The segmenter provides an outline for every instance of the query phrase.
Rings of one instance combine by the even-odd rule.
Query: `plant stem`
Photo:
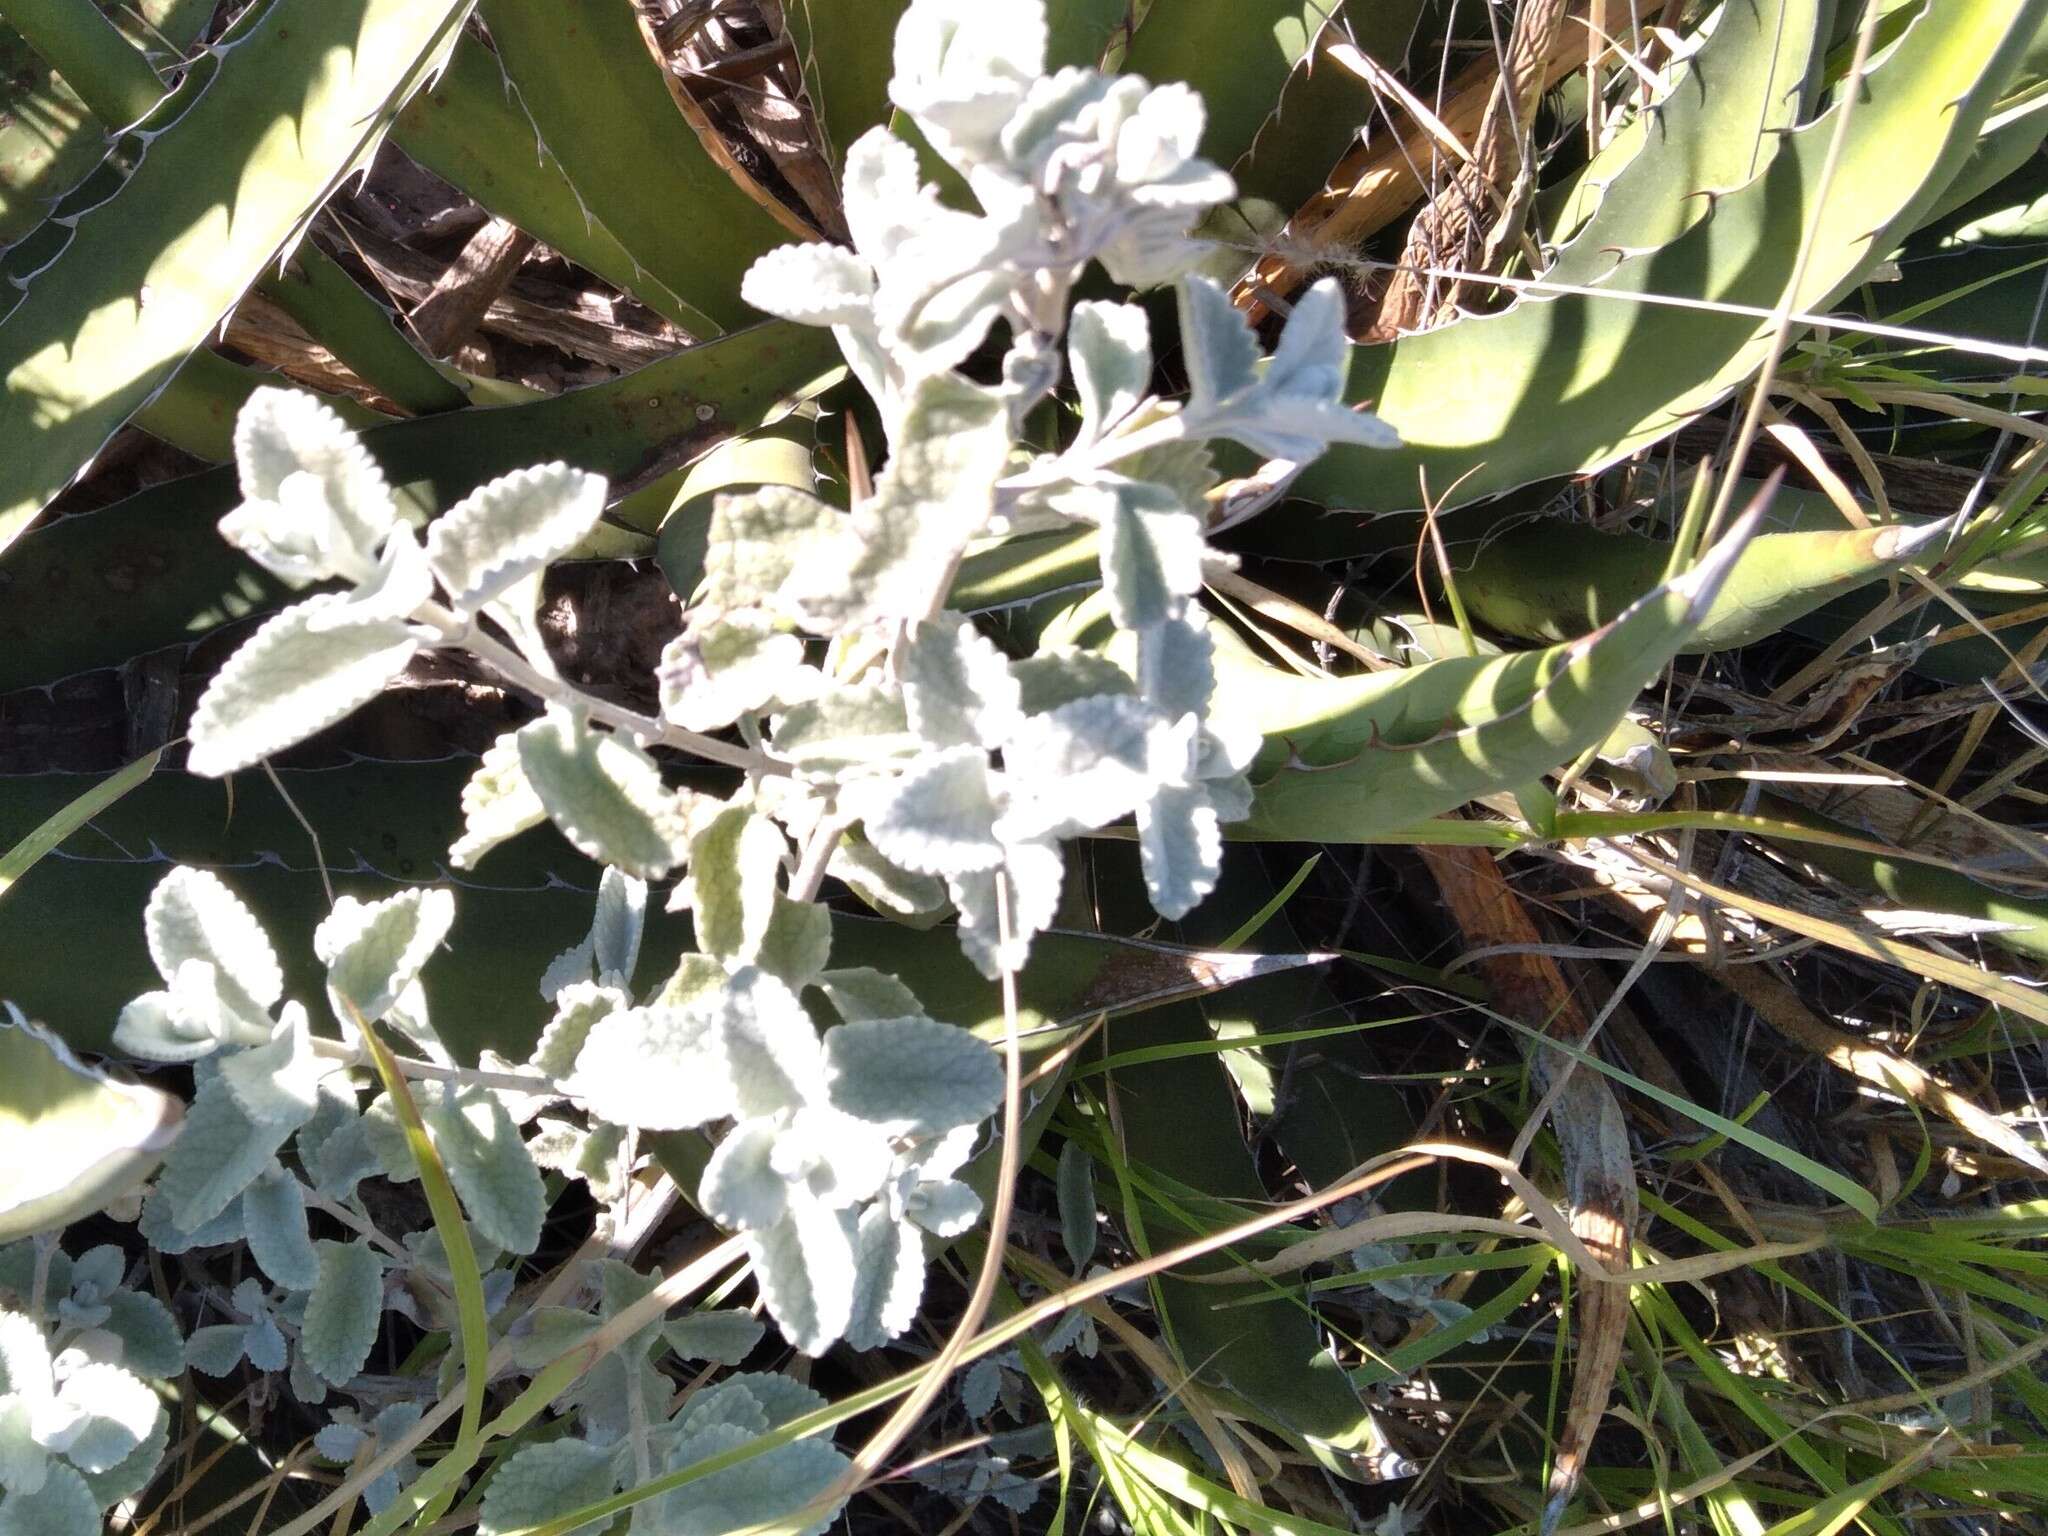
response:
[[[438,647],[464,650],[491,666],[505,681],[543,701],[560,704],[586,714],[646,742],[666,746],[751,773],[772,774],[787,773],[787,767],[771,757],[583,693],[540,671],[515,650],[490,637],[472,620],[466,621],[438,604],[427,604],[416,618],[436,632]]]

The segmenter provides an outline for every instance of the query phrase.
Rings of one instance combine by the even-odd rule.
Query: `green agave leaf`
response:
[[[68,193],[101,166],[110,147],[100,121],[72,85],[11,26],[0,26],[0,244],[23,238]],[[127,23],[134,43],[181,52],[196,40],[215,9],[201,0],[135,0],[114,13],[115,24]],[[74,18],[72,7],[53,7],[46,1],[35,10],[52,13],[56,25],[40,28],[45,33],[86,30],[81,26],[66,28],[63,23]],[[10,6],[9,20],[19,23],[27,12],[23,6]]]
[[[467,391],[422,355],[399,329],[392,314],[310,238],[303,242],[287,271],[267,274],[259,288],[357,375],[413,416],[460,408],[470,403]]]
[[[463,38],[432,88],[414,97],[391,130],[391,138],[412,158],[491,210],[643,302],[691,334],[711,334],[717,327],[704,315],[650,277],[604,225],[587,210],[505,78],[497,56],[476,37]]]
[[[112,198],[80,215],[71,241],[34,279],[17,307],[0,324],[0,348],[13,359],[0,397],[0,435],[36,450],[14,453],[0,472],[0,548],[13,540],[126,419],[157,393],[325,196],[376,147],[390,106],[418,86],[469,10],[470,0],[275,0],[250,26],[194,70],[212,69],[193,102],[150,143],[140,163]]]
[[[1655,587],[1669,561],[1670,544],[1640,535],[1604,533],[1584,525],[1542,519],[1485,540],[1456,578],[1459,593],[1475,620],[1507,636],[1545,642],[1567,641],[1614,621],[1627,606]],[[1679,654],[1698,654],[1756,643],[1833,599],[1886,576],[1928,552],[1952,526],[1938,523],[1766,534],[1753,539],[1733,565],[1718,595],[1679,647]]]
[[[1754,179],[1777,150],[1779,136],[1796,125],[1820,45],[1821,0],[1752,0],[1723,7],[1712,31],[1663,102],[1628,125],[1575,183],[1549,234],[1552,241],[1570,240],[1545,275],[1550,280],[1580,284],[1599,281],[1627,251],[1654,250],[1709,216],[1716,197]]]
[[[1372,4],[1346,4],[1337,23],[1326,26],[1287,77],[1274,108],[1233,170],[1239,185],[1242,211],[1255,219],[1266,207],[1283,219],[1321,189],[1325,177],[1373,113],[1370,89],[1354,72],[1328,57],[1325,51],[1333,42],[1347,41],[1390,71],[1442,44],[1435,23],[1440,9],[1434,0],[1373,0]],[[1252,232],[1240,223],[1234,230],[1227,216],[1211,224],[1218,239],[1241,241]]]
[[[1254,660],[1240,642],[1218,643],[1216,714],[1254,724],[1269,738],[1264,758],[1282,764],[1258,784],[1251,818],[1224,829],[1238,838],[1367,841],[1448,811],[1478,796],[1531,783],[1604,740],[1644,687],[1692,636],[1718,596],[1744,542],[1738,531],[1689,574],[1649,593],[1601,632],[1546,650],[1492,658],[1451,657],[1400,671],[1329,680],[1300,678]]]
[[[7,955],[6,991],[25,1007],[62,1020],[63,1035],[82,1047],[103,1048],[124,1003],[161,983],[138,923],[105,924],[87,917],[109,911],[138,913],[171,861],[220,868],[271,937],[283,969],[286,996],[321,997],[326,974],[315,958],[312,933],[330,911],[313,850],[291,809],[264,784],[238,792],[231,817],[223,785],[182,775],[158,775],[138,787],[37,866],[35,901],[0,901],[0,953]],[[431,991],[466,1001],[435,1019],[446,1045],[465,1061],[487,1047],[524,1061],[554,1011],[535,990],[549,957],[580,943],[590,928],[594,880],[587,860],[546,827],[493,852],[480,876],[462,876],[453,924],[427,978]],[[359,760],[335,768],[277,770],[293,802],[317,831],[338,891],[365,902],[445,880],[445,851],[461,830],[460,792],[475,758],[412,763]],[[1211,991],[1254,972],[1253,956],[1223,959],[1177,948],[1056,930],[1040,936],[1022,983],[1020,1024],[1040,1050],[1060,1037],[1054,1026]],[[831,957],[841,969],[869,968],[905,979],[931,1016],[969,1026],[988,1041],[1001,1039],[1001,995],[948,940],[877,918],[838,914]],[[13,777],[0,801],[0,841],[27,829],[77,793],[72,775]],[[688,924],[649,924],[639,975],[667,976],[690,941]]]
[[[388,423],[365,432],[364,441],[392,484],[429,507],[449,507],[484,481],[551,457],[619,483],[658,465],[686,459],[769,416],[788,394],[833,365],[838,354],[827,331],[772,323],[703,345],[616,380],[525,405],[459,412]],[[0,691],[37,685],[84,668],[114,664],[144,650],[195,639],[222,624],[271,612],[289,598],[282,585],[222,542],[213,525],[240,500],[232,467],[151,489],[98,512],[67,517],[25,539],[9,555],[10,592],[0,669]]]
[[[790,0],[784,7],[786,27],[794,43],[807,94],[824,135],[827,154],[836,170],[842,164],[847,147],[867,129],[887,121],[891,111],[888,93],[894,34],[910,0]]]
[[[632,287],[661,286],[719,327],[743,325],[756,316],[739,298],[740,278],[755,258],[801,231],[766,209],[712,156],[672,99],[633,8],[606,0],[480,0],[500,60],[538,135],[566,174],[584,211],[613,235],[647,276]]]
[[[389,314],[312,241],[302,244],[288,273],[265,273],[257,286],[363,379],[384,391],[410,414],[462,406],[468,396],[400,335]],[[116,20],[74,0],[37,0],[12,7],[11,16],[39,52],[53,62],[110,136],[143,119],[166,93],[165,82],[139,43],[124,36]],[[236,376],[254,377],[253,371],[226,365],[221,369],[183,371],[141,415],[157,434],[203,456],[220,459],[218,432],[205,408],[210,394],[233,390]],[[182,36],[170,46],[181,48],[205,16],[200,7],[188,5],[178,14],[158,1],[155,6]],[[51,250],[63,244],[58,232]]]
[[[85,1065],[52,1033],[36,1024],[0,1019],[0,1242],[54,1230],[93,1213],[136,1188],[154,1170],[178,1134],[185,1109],[178,1099]]]
[[[1200,147],[1200,155],[1229,170],[1251,148],[1297,64],[1309,51],[1326,19],[1355,9],[1370,12],[1375,6],[1355,7],[1315,0],[1160,0],[1148,9],[1123,58],[1121,69],[1159,84],[1181,80],[1201,94],[1207,119]],[[1356,82],[1358,111],[1344,123],[1361,121],[1370,100],[1363,82]],[[1334,154],[1312,165],[1311,174],[1320,176]]]
[[[1180,1361],[1200,1378],[1234,1392],[1293,1435],[1334,1469],[1343,1469],[1342,1452],[1366,1444],[1373,1432],[1371,1417],[1307,1310],[1281,1301],[1255,1306],[1229,1304],[1268,1294],[1264,1285],[1197,1286],[1166,1279],[1153,1285]],[[1261,1202],[1271,1199],[1240,1131],[1241,1116],[1226,1077],[1213,1057],[1167,1056],[1116,1073],[1124,1155],[1138,1166],[1162,1169],[1215,1199]],[[1201,1009],[1189,1002],[1157,1011],[1120,1033],[1119,1042],[1165,1045],[1213,1042],[1214,1037]],[[1160,1251],[1207,1232],[1208,1224],[1145,1200],[1144,1225],[1148,1248]]]
[[[1379,513],[1417,509],[1421,484],[1463,506],[1545,477],[1591,471],[1664,437],[1753,372],[1765,351],[1770,324],[1753,316],[1629,301],[1629,295],[1672,294],[1769,310],[1788,297],[1801,309],[1823,308],[1879,261],[1956,174],[2007,77],[2048,9],[2038,0],[1956,0],[1926,9],[1866,79],[1823,208],[1817,205],[1839,105],[1791,135],[1760,177],[1716,200],[1711,217],[1664,246],[1622,262],[1601,285],[1609,295],[1526,299],[1502,314],[1472,317],[1395,343],[1354,348],[1347,394],[1368,401],[1404,441],[1400,448],[1367,452],[1336,446],[1296,482],[1295,494],[1339,508]],[[1354,537],[1326,520],[1297,534],[1320,560],[1340,556]],[[1788,292],[1807,228],[1815,230],[1800,287]]]

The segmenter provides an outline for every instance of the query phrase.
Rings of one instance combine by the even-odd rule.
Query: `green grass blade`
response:
[[[155,770],[163,749],[159,747],[135,759],[62,807],[0,856],[0,898],[4,898],[11,888],[37,863],[83,825],[129,793]]]
[[[490,1377],[488,1316],[481,1275],[462,1208],[408,1085],[393,1056],[371,1025],[355,1014],[354,1023],[394,1109],[416,1163],[423,1192],[449,1264],[458,1316],[457,1340],[463,1372],[463,1400],[456,1441],[443,1458],[461,1468],[473,1464],[481,1447],[482,1414]],[[446,1498],[424,1511],[426,1520],[436,1518],[446,1508]]]

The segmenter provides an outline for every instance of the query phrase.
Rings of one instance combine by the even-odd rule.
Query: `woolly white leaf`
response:
[[[1260,357],[1257,341],[1245,318],[1222,287],[1206,277],[1195,275],[1183,279],[1178,288],[1181,341],[1190,384],[1188,415],[1205,419],[1220,413],[1228,402],[1257,391],[1257,367]]]
[[[305,392],[265,388],[253,392],[238,414],[233,442],[243,504],[220,521],[221,535],[294,588],[334,575],[362,581],[370,573],[377,543],[393,528],[398,511],[384,478],[351,429],[334,411]]]
[[[879,619],[922,620],[940,606],[959,556],[987,522],[1010,446],[1007,404],[999,392],[983,389],[948,373],[919,380],[898,433],[893,457],[877,482],[875,493],[838,529],[836,537],[811,549],[781,591],[805,626],[826,634]]]
[[[694,621],[663,649],[656,673],[662,712],[673,723],[696,732],[718,730],[747,715],[815,696],[825,681],[817,669],[805,665],[803,641],[794,634],[778,631],[769,615],[758,609],[740,609],[708,622]]]
[[[984,1119],[1001,1099],[1004,1075],[1000,1057],[990,1046],[963,1029],[921,1016],[849,1022],[827,1032],[824,1038],[829,1089],[834,1104],[846,1112],[887,1129],[892,1135],[937,1133]]]
[[[1035,0],[990,7],[971,0],[921,0],[907,10],[895,34],[890,99],[914,118],[934,147],[962,173],[999,155],[1001,132],[1022,101],[1029,84],[1043,72],[1048,29],[1043,5]]]
[[[864,1019],[903,1017],[919,1013],[921,1005],[912,990],[898,978],[870,967],[853,967],[822,972],[817,981],[841,1018],[848,1022]]]
[[[231,1012],[235,1043],[256,1044],[270,1037],[269,1011],[283,994],[282,970],[270,941],[257,919],[221,880],[209,871],[178,865],[154,886],[144,912],[144,934],[154,964],[167,982],[175,980],[182,965],[199,960],[214,967],[216,989]]]
[[[486,1089],[470,1088],[458,1093],[423,1093],[422,1113],[448,1174],[471,1222],[491,1242],[510,1253],[526,1255],[536,1248],[547,1204],[542,1178],[506,1106]]]
[[[50,1464],[49,1455],[33,1436],[34,1408],[28,1400],[18,1395],[0,1396],[0,1489],[11,1495],[34,1493],[43,1486]]]
[[[220,1061],[220,1076],[244,1114],[254,1122],[296,1129],[310,1119],[317,1106],[320,1080],[335,1070],[334,1064],[319,1057],[314,1051],[305,1009],[295,1001],[287,1004],[268,1043],[225,1055]]]
[[[650,1000],[647,1006],[676,1008],[707,1000],[724,989],[728,977],[724,967],[713,957],[692,951],[680,956],[675,970]]]
[[[855,1276],[855,1261],[851,1213],[836,1211],[809,1201],[796,1201],[774,1227],[746,1233],[747,1245],[766,1308],[789,1343],[807,1356],[819,1355],[843,1334],[851,1314]]]
[[[145,1200],[137,1231],[150,1246],[163,1254],[178,1254],[202,1247],[214,1247],[241,1241],[244,1235],[239,1202],[233,1200],[213,1219],[189,1230],[178,1226],[173,1217],[170,1200],[160,1180]]]
[[[976,744],[994,748],[1009,736],[1021,718],[1021,691],[1002,652],[958,615],[946,614],[917,627],[903,654],[902,671],[905,704],[910,724],[931,745]]]
[[[845,769],[908,756],[920,750],[920,739],[911,731],[901,694],[876,683],[841,688],[817,699],[793,706],[775,721],[772,746],[775,754],[805,776],[833,776]]]
[[[836,1507],[816,1522],[800,1526],[786,1524],[786,1517],[821,1493],[850,1463],[831,1446],[814,1441],[799,1441],[762,1454],[664,1493],[642,1506],[647,1523],[634,1528],[666,1536],[721,1536],[763,1524],[791,1536],[820,1536],[838,1515]],[[754,1437],[749,1431],[732,1424],[713,1424],[678,1439],[664,1459],[663,1471],[673,1473],[745,1445]]]
[[[344,1385],[362,1371],[376,1339],[382,1306],[382,1261],[366,1239],[345,1243],[322,1239],[318,1244],[318,1276],[306,1308],[300,1336],[300,1356],[312,1371],[336,1386]]]
[[[124,1006],[113,1031],[113,1044],[131,1055],[158,1062],[173,1063],[195,1060],[218,1049],[222,1041],[218,1032],[226,1015],[221,1003],[215,969],[205,961],[192,960],[181,966],[173,990],[153,991],[139,995]]]
[[[1177,617],[1142,631],[1138,636],[1138,678],[1142,695],[1170,720],[1191,713],[1199,715],[1207,712],[1214,689],[1213,641],[1208,632],[1206,614],[1191,604]]]
[[[95,1362],[80,1366],[66,1378],[59,1395],[78,1415],[50,1450],[60,1451],[74,1466],[86,1473],[103,1473],[122,1461],[151,1435],[163,1410],[154,1392],[131,1372],[114,1365]]]
[[[941,1179],[917,1184],[905,1204],[906,1217],[922,1228],[940,1238],[952,1238],[965,1233],[978,1221],[982,1210],[981,1198],[972,1187],[959,1180]]]
[[[593,1200],[608,1206],[624,1196],[631,1171],[627,1156],[632,1149],[626,1129],[602,1122],[587,1131],[567,1121],[543,1116],[537,1123],[537,1132],[526,1143],[536,1165],[585,1180]]]
[[[459,869],[473,869],[480,858],[493,847],[544,821],[548,813],[521,768],[517,732],[508,732],[500,736],[484,754],[477,769],[460,792],[465,832],[449,849],[450,864]]]
[[[452,925],[454,914],[453,894],[444,888],[412,888],[369,904],[349,896],[340,897],[314,933],[314,951],[327,967],[327,985],[337,1019],[347,1025],[355,1022],[350,1009],[366,1024],[382,1018],[398,1005]]]
[[[776,1118],[760,1117],[741,1121],[717,1146],[706,1165],[698,1189],[698,1204],[705,1214],[730,1229],[764,1229],[781,1219],[787,1206],[787,1184],[770,1160],[775,1143],[783,1128]]]
[[[858,1230],[854,1298],[846,1334],[847,1342],[856,1349],[873,1349],[900,1335],[913,1321],[923,1292],[926,1266],[921,1237],[913,1225],[892,1217],[884,1205],[876,1204],[862,1213]]]
[[[714,500],[704,560],[703,605],[717,614],[758,604],[781,609],[773,600],[805,549],[835,536],[843,516],[808,492],[791,487],[767,485],[750,492],[719,494]],[[782,251],[822,250],[820,246],[785,246]]]
[[[502,1462],[485,1487],[478,1529],[486,1536],[543,1524],[558,1516],[609,1497],[618,1488],[612,1448],[573,1439],[560,1439],[523,1447]],[[572,1528],[573,1532],[593,1532],[607,1523],[601,1521]]]
[[[652,1130],[684,1129],[733,1113],[735,1091],[718,1036],[716,1012],[702,1004],[683,1008],[657,1006],[615,1011],[595,1021],[579,1054],[570,1087],[592,1115],[614,1123]]]
[[[170,1147],[158,1182],[158,1193],[169,1202],[169,1215],[188,1234],[212,1221],[263,1172],[294,1126],[289,1122],[255,1122],[244,1113],[227,1084],[216,1075],[203,1083],[189,1109],[182,1134]]]
[[[358,1450],[369,1441],[370,1436],[363,1428],[352,1422],[335,1421],[324,1426],[315,1434],[313,1444],[316,1452],[328,1460],[345,1464],[352,1460]]]
[[[1167,918],[1183,917],[1213,890],[1220,873],[1222,842],[1217,812],[1205,787],[1159,787],[1154,797],[1137,808],[1143,871],[1148,893],[1154,909]]]
[[[848,796],[861,815],[868,839],[887,859],[912,871],[950,876],[994,869],[1003,859],[1003,849],[996,832],[998,808],[986,751],[978,745],[948,748],[925,756],[893,781],[879,781],[859,786]]]
[[[160,1378],[178,1375],[183,1357],[183,1340],[172,1313],[154,1296],[142,1291],[119,1290],[105,1297],[109,1316],[102,1326],[119,1340],[123,1349],[119,1363],[141,1375]]]
[[[686,1317],[664,1323],[662,1333],[670,1348],[682,1359],[736,1366],[756,1348],[765,1334],[765,1326],[748,1312],[733,1309],[694,1312]]]
[[[725,1384],[743,1389],[760,1410],[768,1428],[775,1428],[826,1407],[828,1401],[818,1391],[786,1374],[755,1371],[738,1373],[727,1378]]]
[[[263,1272],[276,1284],[288,1290],[309,1290],[318,1279],[318,1259],[310,1240],[303,1190],[297,1178],[276,1162],[242,1194],[242,1212],[252,1255]]]
[[[863,324],[870,318],[876,275],[867,264],[845,249],[819,243],[781,245],[756,260],[742,279],[741,296],[757,309],[800,323],[817,326]]]
[[[433,521],[427,530],[426,551],[433,569],[458,612],[471,612],[522,579],[568,554],[593,526],[603,510],[607,492],[605,480],[556,462],[515,471],[482,486]]]
[[[613,868],[607,868],[601,877],[591,929],[584,939],[551,962],[540,982],[540,995],[551,1002],[570,985],[595,980],[608,985],[629,986],[637,962],[644,923],[647,895],[646,883]]]
[[[1272,457],[1303,461],[1319,453],[1330,442],[1349,442],[1376,448],[1394,448],[1401,440],[1391,427],[1375,416],[1350,410],[1341,403],[1352,348],[1344,329],[1344,298],[1336,278],[1323,278],[1296,299],[1262,381],[1268,419],[1281,435],[1263,447],[1238,430],[1229,434]]]
[[[1027,720],[1005,752],[1005,762],[1018,790],[1001,826],[1005,835],[1016,839],[1071,835],[1099,828],[1134,810],[1152,786],[1153,733],[1164,722],[1144,701],[1125,695],[1106,695],[1078,700]]]
[[[1043,840],[1008,844],[1002,875],[1010,881],[1009,944],[1001,943],[995,883],[999,873],[992,871],[948,877],[948,888],[959,913],[958,935],[964,952],[983,974],[994,980],[1006,969],[1022,969],[1032,936],[1051,923],[1057,911],[1064,874],[1063,858],[1057,841]]]
[[[630,1000],[623,990],[586,981],[568,986],[556,995],[556,1013],[543,1031],[528,1064],[535,1071],[553,1078],[564,1078],[571,1074],[592,1028],[600,1019],[630,1006]]]
[[[326,1199],[347,1199],[361,1180],[379,1172],[379,1160],[372,1145],[366,1122],[360,1116],[352,1116],[351,1120],[319,1143],[317,1151],[309,1155],[305,1152],[303,1131],[301,1135],[301,1160],[315,1187]]]
[[[948,901],[944,883],[931,876],[905,870],[880,854],[865,838],[851,832],[843,838],[828,863],[828,872],[848,885],[864,901],[877,910],[900,917],[917,917],[938,913]]]
[[[404,625],[390,620],[341,620],[336,610],[348,600],[337,594],[321,594],[278,613],[249,637],[210,682],[191,715],[188,770],[201,776],[218,777],[253,764],[310,737],[375,697],[408,664],[419,645]]]
[[[976,1362],[961,1378],[959,1390],[962,1404],[969,1416],[978,1420],[986,1418],[995,1408],[1000,1389],[1002,1370],[998,1361],[990,1356]]]
[[[568,840],[587,855],[642,878],[658,878],[680,861],[684,832],[674,794],[663,784],[659,767],[647,754],[617,735],[597,732],[582,722],[556,710],[522,728],[517,735],[521,766],[536,795]]]
[[[894,1152],[884,1131],[825,1104],[807,1104],[788,1116],[771,1148],[770,1163],[783,1180],[803,1196],[834,1209],[851,1206],[878,1192],[891,1172]]]
[[[1269,365],[1259,374],[1257,343],[1221,285],[1199,275],[1184,279],[1179,290],[1183,343],[1189,366],[1191,393],[1183,418],[1191,435],[1231,438],[1268,457],[1297,462],[1312,460],[1333,440],[1384,448],[1398,445],[1398,436],[1379,418],[1350,410],[1341,403],[1350,348],[1342,326],[1343,299],[1335,279],[1319,281],[1297,300]]]
[[[832,940],[831,910],[820,904],[794,901],[778,893],[774,900],[773,913],[755,956],[755,963],[796,990],[810,985],[829,963]]]
[[[0,1388],[34,1402],[49,1398],[53,1391],[51,1358],[47,1340],[33,1319],[21,1313],[0,1310]]]
[[[1143,309],[1135,305],[1089,301],[1075,305],[1068,320],[1068,360],[1083,416],[1077,444],[1092,444],[1133,411],[1147,393],[1152,371],[1149,327]]]
[[[825,1099],[824,1054],[813,1023],[795,993],[781,980],[755,967],[744,967],[734,974],[720,1005],[720,1039],[738,1116],[768,1114]]]
[[[151,1481],[168,1445],[171,1415],[160,1411],[151,1430],[130,1453],[112,1466],[100,1472],[85,1474],[85,1481],[95,1503],[104,1509],[133,1497]]]
[[[250,1363],[257,1371],[274,1372],[284,1369],[286,1364],[286,1341],[275,1320],[266,1313],[252,1321],[244,1331],[242,1346]],[[304,1401],[304,1394],[294,1390]]]
[[[692,839],[691,856],[694,923],[700,949],[732,964],[755,958],[775,910],[778,880],[788,845],[771,820],[737,806],[719,813]]]
[[[98,1536],[102,1529],[100,1508],[81,1473],[60,1463],[49,1465],[46,1477],[35,1492],[13,1492],[0,1502],[0,1536]]]
[[[714,1386],[700,1390],[690,1396],[671,1426],[681,1439],[715,1425],[737,1428],[752,1436],[766,1434],[770,1428],[765,1408],[744,1383],[728,1378]]]
[[[1141,482],[1127,482],[1115,487],[1105,507],[1102,523],[1101,561],[1105,592],[1113,619],[1119,628],[1141,631],[1174,618],[1186,598],[1201,590],[1205,537],[1200,516],[1183,509],[1170,489]]]

